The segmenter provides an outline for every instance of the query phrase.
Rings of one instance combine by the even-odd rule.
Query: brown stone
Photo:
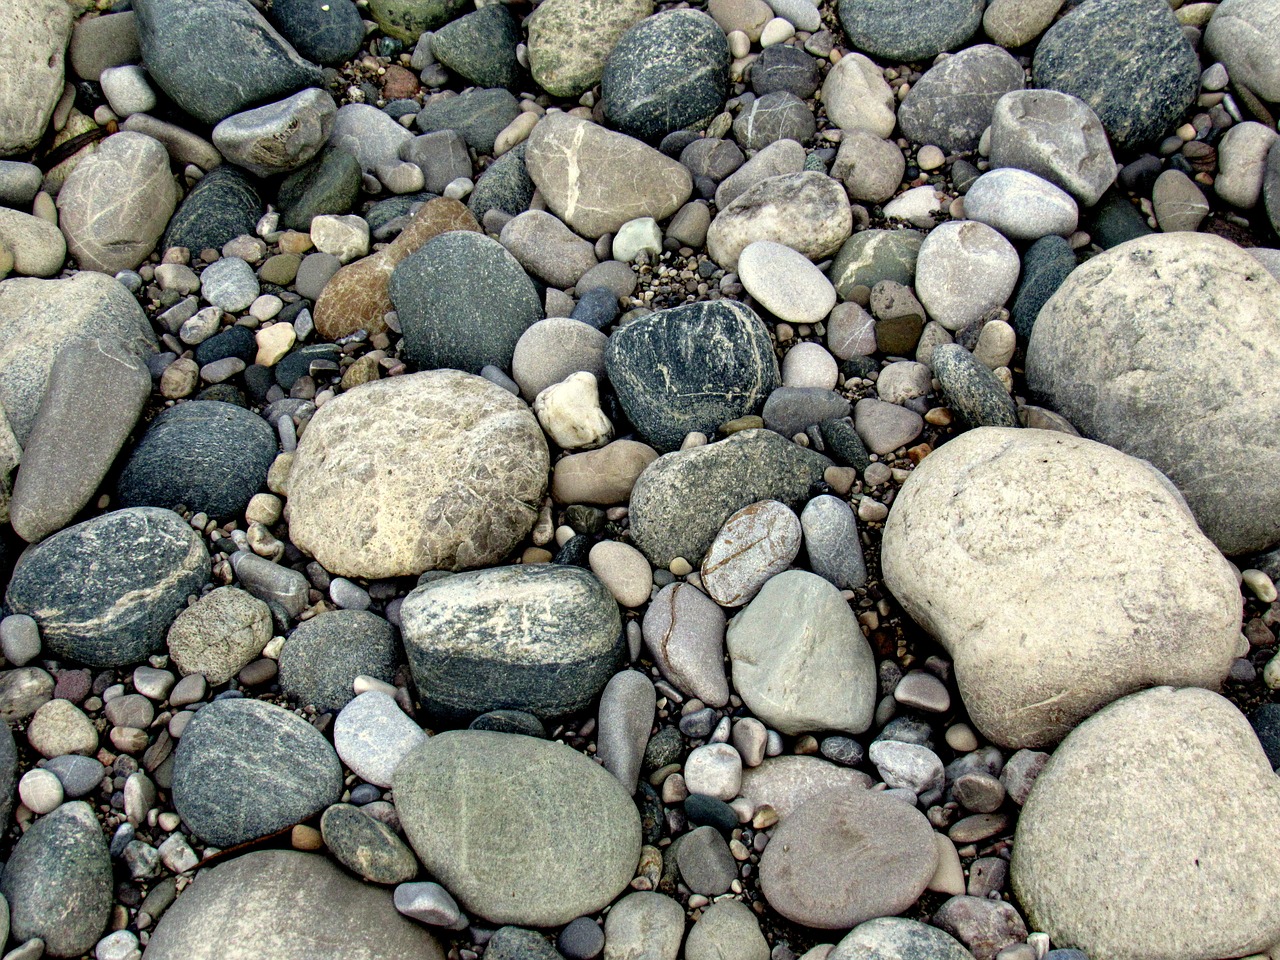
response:
[[[391,65],[386,68],[383,83],[383,95],[387,100],[412,98],[420,91],[420,84],[416,75],[407,68],[397,65]]]

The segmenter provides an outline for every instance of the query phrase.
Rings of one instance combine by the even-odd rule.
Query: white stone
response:
[[[937,227],[928,234],[921,246],[916,269],[916,294],[931,317],[949,330],[955,331],[1006,303],[1016,286],[1021,265],[1017,251],[1002,235],[988,225],[971,221],[951,221]]]
[[[904,221],[922,229],[930,229],[945,217],[950,201],[945,195],[939,194],[934,186],[925,185],[908,189],[884,206],[884,215],[887,219]]]
[[[835,359],[821,344],[814,342],[803,342],[793,347],[784,358],[782,368],[783,385],[787,387],[814,388],[833,390],[837,384],[839,372],[838,365]]]
[[[338,257],[343,264],[365,256],[369,253],[370,236],[368,223],[360,217],[352,215],[318,215],[311,220],[310,237],[317,250]]]
[[[146,74],[142,67],[135,65],[128,65],[107,68],[103,70],[100,80],[104,94],[113,112],[119,117],[124,118],[136,113],[147,113],[154,109],[157,103],[156,94],[148,82]]]
[[[542,428],[557,445],[566,450],[591,449],[603,446],[613,439],[614,432],[613,425],[600,407],[598,385],[594,373],[578,372],[541,391],[534,400],[533,410]]]
[[[708,795],[728,802],[737,796],[741,786],[743,764],[741,757],[732,745],[725,743],[712,743],[693,749],[686,759],[683,775],[690,793]]]
[[[744,288],[771,313],[781,320],[793,323],[814,324],[825,318],[837,301],[836,291],[824,274],[806,257],[788,246],[769,240],[758,240],[747,245],[739,255],[737,269]]]
[[[102,938],[95,947],[95,960],[140,960],[142,955],[137,935],[127,930],[118,930]]]
[[[868,757],[888,787],[907,789],[918,795],[942,785],[944,774],[943,762],[932,750],[920,745],[892,740],[879,740],[872,743],[868,751]]]
[[[780,17],[776,17],[765,24],[761,34],[760,43],[762,48],[782,43],[794,36],[796,31],[795,26],[787,20]]]
[[[1016,349],[1016,332],[1012,326],[1003,320],[993,320],[984,325],[974,349],[973,354],[983,365],[992,370],[1009,364]]]
[[[702,583],[713,600],[725,607],[737,607],[749,602],[774,575],[786,569],[798,553],[801,541],[800,519],[786,505],[774,500],[763,500],[738,510],[727,519],[708,549],[701,567]]]
[[[1065,190],[1034,174],[1013,168],[999,168],[983,174],[974,181],[964,197],[965,216],[972,220],[987,224],[1012,240],[1034,240],[1051,235],[1069,236],[1078,226],[1078,209],[1075,201]]]
[[[276,323],[258,330],[255,335],[257,350],[255,362],[260,365],[268,367],[273,366],[286,356],[296,343],[297,337],[294,327],[288,323]]]
[[[439,884],[427,881],[398,884],[393,895],[393,902],[397,911],[427,925],[443,927],[452,930],[464,930],[468,924],[468,920],[447,890]]]
[[[882,138],[890,137],[896,124],[894,93],[884,78],[881,68],[862,54],[851,52],[846,54],[830,70],[822,87],[821,96],[829,119],[840,128],[846,130],[865,130]]]
[[[642,252],[648,254],[651,259],[660,256],[663,250],[663,235],[655,220],[651,216],[629,220],[619,228],[612,242],[612,258],[625,263],[633,262]]]
[[[50,813],[63,803],[64,791],[60,780],[53,772],[42,768],[33,768],[23,775],[18,785],[18,795],[23,804],[35,814],[42,815]]]

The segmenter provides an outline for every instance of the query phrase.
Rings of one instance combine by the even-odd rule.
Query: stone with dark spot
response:
[[[325,846],[336,859],[350,870],[371,883],[390,885],[411,881],[418,873],[418,864],[413,854],[388,826],[374,819],[355,806],[345,803],[336,803],[326,809],[320,820],[320,826]]]

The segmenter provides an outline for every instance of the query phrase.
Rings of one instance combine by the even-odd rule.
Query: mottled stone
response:
[[[974,960],[973,955],[951,936],[935,927],[918,921],[900,917],[881,917],[861,923],[836,944],[826,960]]]
[[[931,361],[932,372],[938,380],[951,408],[971,426],[1015,427],[1019,425],[1016,403],[998,379],[973,354],[956,344],[942,344],[933,350]]]
[[[192,189],[171,218],[162,244],[164,248],[181,247],[197,252],[206,249],[221,249],[225,244],[242,235],[253,235],[256,224],[263,211],[262,201],[254,184],[244,173],[230,166],[221,166],[204,176]]]
[[[166,642],[172,660],[183,675],[202,674],[212,686],[224,683],[255,659],[272,638],[272,617],[267,604],[242,590],[229,586],[217,588],[180,613],[169,629]]]
[[[806,171],[768,178],[749,188],[715,216],[707,233],[707,252],[718,264],[728,270],[736,268],[738,256],[751,242],[769,240],[791,247],[812,260],[820,260],[835,253],[852,232],[852,212],[847,195],[839,183],[821,173]]]
[[[357,676],[368,676],[386,683],[392,682],[400,655],[395,631],[386,620],[368,611],[338,610],[325,612],[303,622],[288,636],[279,656],[279,681],[283,691],[303,705],[313,705],[320,710],[340,710],[354,698],[353,682]]]
[[[309,88],[282,100],[229,116],[216,125],[212,132],[212,140],[226,159],[261,177],[290,172],[303,165],[320,151],[332,131],[337,109],[333,97],[321,89]]]
[[[628,28],[654,13],[652,0],[544,0],[527,22],[530,72],[537,85],[553,96],[576,98],[600,81],[608,55]]]
[[[991,163],[993,168],[1013,167],[1038,175],[1068,191],[1085,206],[1094,206],[1116,178],[1117,168],[1101,123],[1091,107],[1080,98],[1054,90],[1015,90],[1002,97],[995,105],[991,119]]]
[[[988,43],[967,48],[947,58],[928,71],[913,85],[896,114],[903,134],[915,143],[936,145],[948,153],[974,151],[982,133],[990,124],[993,109],[1001,97],[1012,91],[1022,91],[1025,82],[1023,68],[1015,58],[1000,47]]]

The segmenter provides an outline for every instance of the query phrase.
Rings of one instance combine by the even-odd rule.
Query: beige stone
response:
[[[168,630],[167,645],[171,658],[183,675],[202,674],[211,685],[223,684],[260,655],[272,636],[272,615],[266,603],[240,588],[226,586],[217,588],[180,613]]]
[[[653,13],[653,0],[543,0],[527,21],[529,69],[538,86],[554,96],[576,98],[600,81],[607,56],[628,28]]]
[[[652,586],[652,571],[646,558],[632,546],[618,541],[603,541],[593,546],[589,554],[589,566],[622,607],[634,608],[642,606],[649,601]]]
[[[65,54],[75,16],[75,8],[64,0],[24,0],[0,6],[0,60],[6,67],[0,74],[0,156],[22,153],[35,147],[43,135],[64,88]]]
[[[658,457],[657,451],[646,444],[631,440],[617,440],[597,450],[567,456],[556,462],[553,473],[551,492],[557,502],[565,504],[579,503],[606,506],[626,502],[637,479],[644,469]]]

